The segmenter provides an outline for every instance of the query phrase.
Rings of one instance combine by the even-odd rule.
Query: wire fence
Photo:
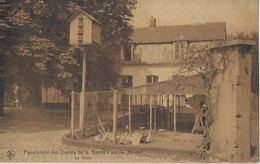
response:
[[[142,128],[147,129],[154,129],[158,128],[165,129],[175,129],[173,124],[175,115],[174,114],[174,103],[172,95],[158,95],[132,94],[128,94],[115,91],[102,91],[98,92],[72,93],[72,107],[71,122],[72,138],[75,131],[83,129],[83,133],[75,134],[77,138],[82,138],[98,134],[98,133],[103,134],[114,129],[112,128],[116,126],[118,131],[129,131]],[[176,103],[178,100],[176,98]]]

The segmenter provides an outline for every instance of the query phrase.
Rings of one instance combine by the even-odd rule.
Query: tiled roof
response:
[[[133,43],[159,43],[177,41],[200,41],[217,40],[221,40],[225,39],[226,29],[226,23],[224,22],[217,22],[213,23],[197,24],[184,25],[164,26],[160,26],[153,28],[146,27],[140,28],[135,28],[131,38]]]
[[[147,94],[151,94],[152,95],[157,93],[163,95],[163,94],[168,95],[175,94],[179,95],[196,94],[204,94],[203,80],[202,80],[201,76],[197,75],[193,75],[195,76],[186,77],[186,78],[174,76],[174,79],[172,80],[155,83],[150,84],[152,85],[147,85]]]

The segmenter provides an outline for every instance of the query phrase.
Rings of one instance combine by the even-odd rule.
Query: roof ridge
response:
[[[226,24],[226,22],[224,21],[220,21],[222,22],[212,22],[200,23],[188,24],[174,25],[169,25],[157,26],[154,28],[166,27],[170,27],[185,26],[195,26],[204,25],[213,24],[222,23]],[[132,29],[150,29],[150,27],[146,26],[144,27],[135,27]]]
[[[84,9],[80,9],[78,10],[70,17],[68,19],[69,22],[73,20],[78,14],[82,13],[87,16],[87,17],[93,21],[94,21],[101,25],[101,24],[98,20],[88,13],[83,10]]]

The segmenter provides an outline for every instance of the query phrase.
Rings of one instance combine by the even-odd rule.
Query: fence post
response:
[[[84,121],[84,115],[85,101],[85,92],[81,92],[80,95],[80,109],[79,124],[79,128],[82,129],[83,129]]]
[[[152,95],[150,95],[150,134],[152,131]]]
[[[176,118],[176,95],[173,96],[174,106],[174,135],[176,135],[176,121],[177,123]]]
[[[163,120],[164,115],[163,102],[164,98],[163,100],[163,95],[159,96],[161,97],[160,106],[161,119],[160,123],[161,122],[160,128],[164,128],[164,118]]]
[[[118,101],[117,103],[118,99],[118,95],[117,90],[114,90],[113,103],[113,137],[112,135],[114,144],[116,144],[116,139],[117,125],[117,109]]]
[[[145,105],[144,104],[143,99],[143,95],[141,93],[140,97],[141,101],[141,106]]]
[[[97,133],[97,114],[98,116],[97,105],[98,97],[97,93],[95,93],[93,105],[94,113],[94,131],[96,135]]]
[[[156,132],[157,120],[157,111],[159,100],[157,104],[156,103],[156,95],[153,97],[154,101],[154,129]]]
[[[72,91],[71,96],[71,137],[73,140],[74,134],[74,113],[75,101],[75,97],[74,97],[75,95],[74,91]]]
[[[87,62],[86,59],[87,57],[86,50],[83,46],[83,59],[82,63],[83,61],[82,65],[83,63],[82,74],[82,91],[80,95],[80,111],[79,124],[79,128],[83,130],[84,126],[83,128],[84,124],[84,113],[85,103],[85,99],[86,83],[86,66]]]
[[[180,101],[180,95],[177,95],[178,102],[177,106],[178,104],[178,117],[180,118],[181,113],[180,112],[180,108],[181,102],[180,104],[181,99]]]
[[[129,132],[131,135],[131,123],[132,125],[131,120],[131,94],[127,95],[130,96],[128,98],[129,104],[128,102],[129,108],[128,106],[129,113],[128,111],[129,115]]]
[[[170,118],[169,105],[169,95],[167,95],[167,121],[168,131],[170,128]]]

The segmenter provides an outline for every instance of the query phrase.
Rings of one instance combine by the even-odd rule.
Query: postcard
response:
[[[246,163],[259,162],[259,91],[258,0],[149,0],[81,1],[75,0],[59,1],[31,0],[15,1],[1,0],[0,37],[1,42],[0,69],[0,163],[153,163]]]

